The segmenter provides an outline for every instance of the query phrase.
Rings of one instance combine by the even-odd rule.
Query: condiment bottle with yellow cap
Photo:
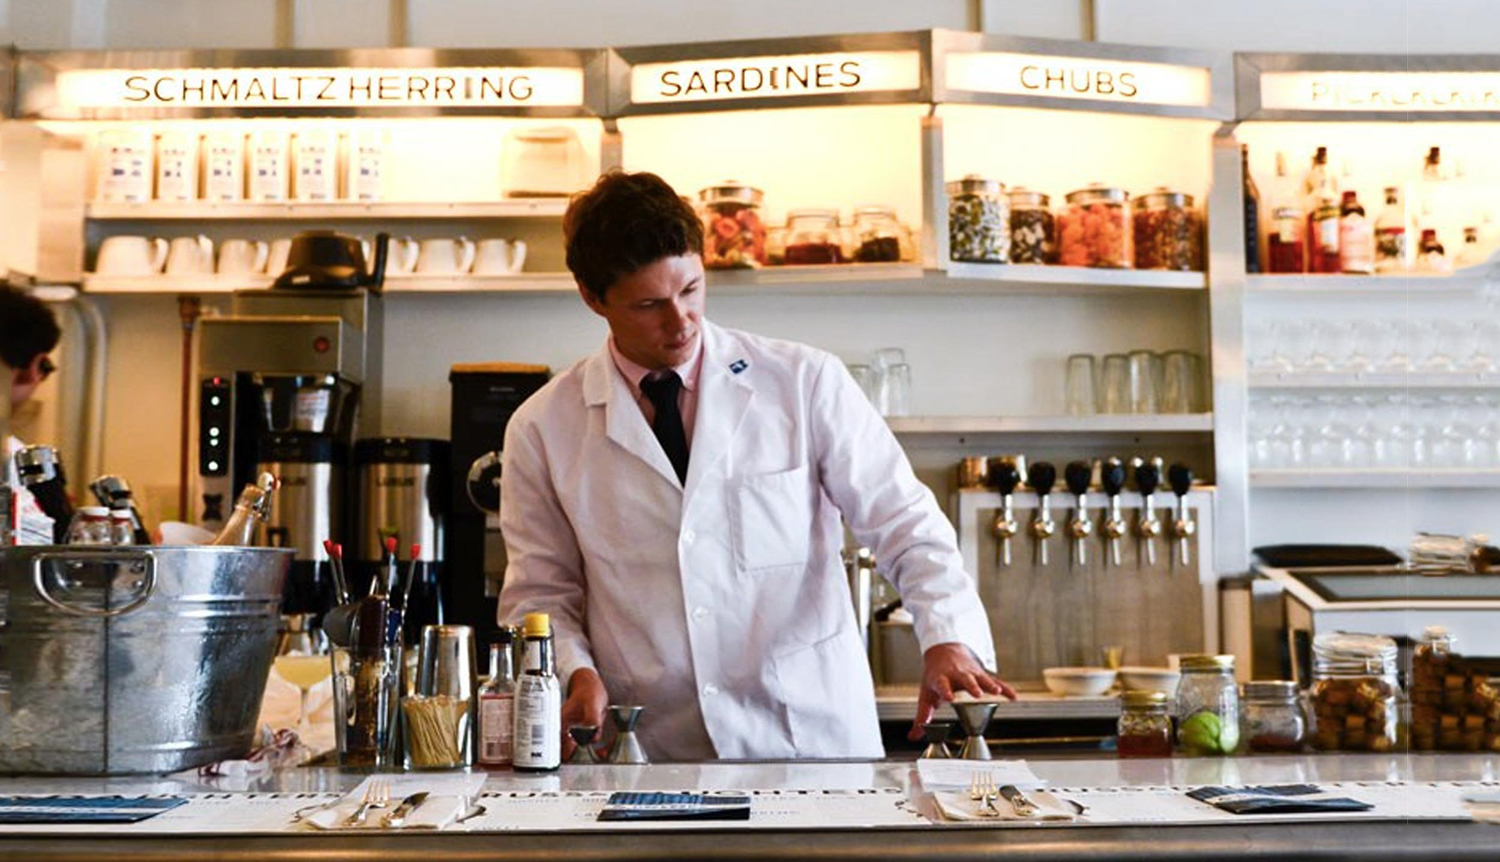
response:
[[[523,772],[541,772],[557,770],[561,762],[561,692],[554,668],[549,614],[531,613],[525,616],[522,629],[524,648],[523,671],[516,686],[514,713],[515,729],[513,740],[513,769]]]

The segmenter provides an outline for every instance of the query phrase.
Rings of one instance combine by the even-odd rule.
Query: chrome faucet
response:
[[[1014,515],[1012,495],[1024,478],[1025,469],[1023,456],[1004,456],[991,463],[988,476],[990,484],[1001,496],[1001,507],[992,526],[997,540],[996,553],[996,566],[1008,568],[1011,564],[1011,539],[1019,534],[1019,526]]]
[[[1155,540],[1163,534],[1163,526],[1154,509],[1154,494],[1160,483],[1160,468],[1151,462],[1142,462],[1135,465],[1135,481],[1137,489],[1142,496],[1142,502],[1136,525],[1136,534],[1143,547],[1148,566],[1154,566],[1156,562]]]

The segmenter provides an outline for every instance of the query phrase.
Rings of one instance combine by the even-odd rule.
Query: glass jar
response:
[[[1011,263],[1032,264],[1047,264],[1053,261],[1056,252],[1054,218],[1050,208],[1050,198],[1045,194],[1018,187],[1009,193],[1011,238],[1010,257]]]
[[[1192,196],[1159,187],[1151,193],[1134,199],[1135,211],[1132,221],[1135,268],[1142,269],[1194,271],[1202,269],[1199,221]]]
[[[894,209],[884,206],[866,206],[857,208],[854,212],[853,232],[854,246],[852,257],[855,262],[891,262],[910,261],[915,259],[915,251],[909,230],[897,219]]]
[[[1233,754],[1239,745],[1239,705],[1238,690],[1234,677],[1234,657],[1230,655],[1185,655],[1180,658],[1180,677],[1176,694],[1177,741],[1180,751],[1191,756],[1215,756]]]
[[[1133,258],[1131,251],[1132,240],[1128,193],[1122,189],[1105,187],[1100,184],[1093,184],[1086,188],[1069,193],[1066,197],[1067,206],[1057,218],[1059,261],[1062,265],[1114,268],[1131,268]]]
[[[786,242],[784,253],[786,265],[821,264],[831,264],[844,262],[842,232],[837,211],[831,209],[812,208],[791,210],[788,214]]]
[[[110,525],[110,513],[108,508],[100,506],[82,506],[77,509],[67,531],[65,543],[71,545],[113,545],[113,540]]]
[[[1129,691],[1121,695],[1121,711],[1117,728],[1118,737],[1117,752],[1120,758],[1159,758],[1170,757],[1172,752],[1172,736],[1169,712],[1169,699],[1166,693],[1157,691]]]
[[[1328,633],[1316,637],[1313,644],[1314,664],[1310,698],[1314,719],[1314,745],[1321,750],[1389,752],[1395,750],[1400,737],[1399,686],[1396,667],[1398,649],[1394,640],[1383,636],[1346,633]]]
[[[763,192],[742,182],[730,180],[717,185],[704,188],[699,192],[704,226],[704,268],[712,269],[757,268],[766,262],[765,244],[766,232],[759,213]]]
[[[1268,237],[1268,260],[1270,272],[1280,274],[1306,272],[1307,262],[1303,213],[1298,207],[1280,206],[1273,209],[1273,222]]]
[[[1301,751],[1306,738],[1307,725],[1295,681],[1254,681],[1244,683],[1242,689],[1242,734],[1248,750],[1253,753],[1292,753]]]
[[[960,180],[947,183],[950,259],[958,261],[1002,263],[1009,261],[1011,247],[1010,204],[1003,183],[971,174]]]
[[[1464,727],[1460,715],[1465,705],[1465,676],[1453,653],[1454,638],[1443,626],[1429,626],[1423,632],[1412,652],[1412,667],[1408,677],[1411,708],[1411,743],[1414,750],[1430,751],[1439,748],[1453,749],[1462,748]],[[1452,716],[1445,723],[1444,715]]]

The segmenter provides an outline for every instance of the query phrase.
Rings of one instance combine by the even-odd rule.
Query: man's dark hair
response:
[[[602,302],[609,287],[619,279],[664,258],[703,252],[704,236],[701,222],[689,203],[658,175],[646,172],[631,173],[615,170],[602,175],[591,189],[574,197],[563,219],[567,266],[579,283]]]
[[[60,327],[52,311],[41,300],[7,285],[0,284],[0,360],[13,369],[25,368],[39,355],[51,352],[57,345],[61,336]]]

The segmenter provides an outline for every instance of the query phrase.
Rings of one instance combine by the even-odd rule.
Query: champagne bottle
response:
[[[209,544],[233,546],[254,546],[257,527],[268,517],[272,496],[277,486],[277,480],[271,473],[262,473],[254,484],[246,486],[238,498],[231,516],[218,534]]]
[[[550,619],[544,612],[525,615],[523,626],[526,666],[517,684],[514,703],[515,717],[515,730],[513,738],[513,767],[518,772],[542,772],[558,770],[561,763],[561,692],[553,665]]]

